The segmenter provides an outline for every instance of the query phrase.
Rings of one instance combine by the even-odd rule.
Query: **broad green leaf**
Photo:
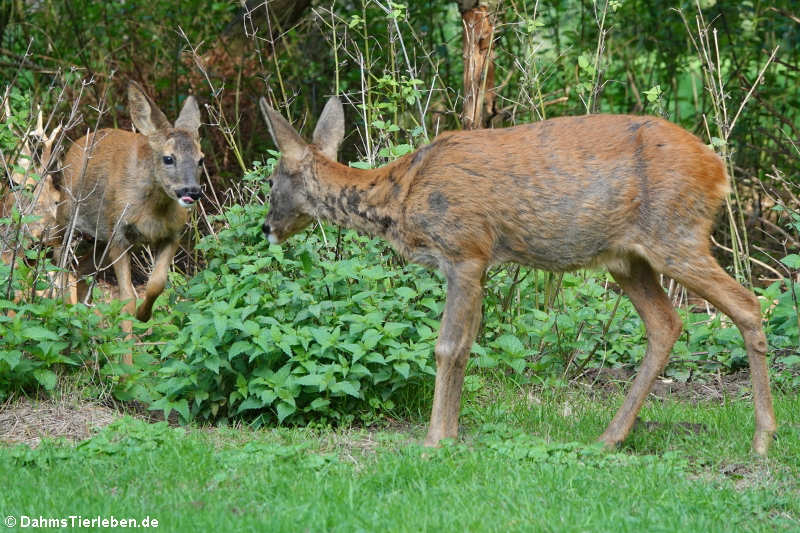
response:
[[[252,320],[246,320],[242,325],[241,329],[246,333],[252,337],[258,337],[261,329],[259,325]]]
[[[50,340],[57,341],[62,339],[54,332],[39,326],[28,326],[24,328],[24,336],[30,339],[38,341],[45,340]]]
[[[228,323],[227,316],[215,314],[213,318],[213,322],[217,335],[217,340],[222,340],[227,329]]]
[[[383,335],[375,329],[367,329],[363,334],[361,338],[361,342],[364,347],[366,351],[372,350],[378,343],[382,339]]]
[[[338,335],[332,334],[329,330],[321,328],[311,328],[311,333],[318,344],[324,348],[330,347],[336,342]]]
[[[258,409],[264,407],[264,402],[260,397],[250,396],[241,403],[238,408],[236,412],[238,414],[244,411],[254,409]]]
[[[365,348],[362,345],[354,343],[341,343],[337,346],[351,353],[353,357],[352,358],[352,362],[358,361],[366,352]]]
[[[229,360],[232,359],[241,353],[245,353],[253,350],[253,345],[249,342],[240,340],[234,343],[229,350],[228,355]]]
[[[286,402],[280,402],[276,408],[277,412],[278,424],[282,423],[287,417],[291,415],[296,411],[296,407]]]
[[[357,381],[355,384],[346,380],[341,382],[333,383],[329,388],[332,393],[344,393],[354,397],[359,398],[360,396],[358,384]]]
[[[18,366],[21,360],[22,356],[22,352],[19,350],[2,350],[0,353],[0,360],[5,361],[9,366],[11,370]]]
[[[248,390],[247,379],[243,374],[239,373],[236,379],[236,388],[239,393],[243,398],[248,396]]]
[[[383,364],[387,361],[382,354],[375,352],[373,352],[368,354],[365,358],[366,362],[371,363]]]
[[[52,371],[47,369],[39,368],[33,371],[33,373],[35,378],[45,389],[49,391],[54,389],[57,381],[57,375]]]
[[[271,405],[277,398],[277,396],[274,391],[270,390],[265,390],[260,393],[259,396],[265,406]]]
[[[417,292],[415,290],[408,287],[399,287],[395,289],[395,294],[400,298],[404,300],[409,300],[414,298],[417,296]]]
[[[294,381],[296,384],[310,386],[319,386],[323,385],[325,380],[323,375],[317,374],[310,374],[295,379]]]
[[[789,355],[789,356],[782,358],[781,361],[784,364],[788,366],[800,365],[800,355]]]
[[[527,363],[525,359],[520,357],[512,360],[508,361],[508,365],[513,369],[514,369],[516,373],[521,374],[524,372]]]
[[[327,399],[323,398],[317,398],[311,402],[308,409],[313,410],[319,410],[329,406],[331,402]]]
[[[204,360],[203,364],[206,368],[210,370],[216,374],[219,374],[220,362],[219,358],[213,356]]]
[[[521,341],[516,336],[508,334],[504,334],[498,339],[492,343],[495,347],[499,348],[505,352],[515,356],[519,356],[525,354],[525,348]]]
[[[406,379],[408,379],[410,370],[410,365],[406,362],[398,362],[393,365],[395,370],[399,373]]]
[[[396,337],[402,333],[405,329],[410,327],[410,324],[405,323],[391,322],[387,322],[384,326],[383,330],[387,334],[392,337]]]
[[[800,255],[796,254],[790,254],[779,260],[784,264],[790,268],[795,269],[800,269]]]

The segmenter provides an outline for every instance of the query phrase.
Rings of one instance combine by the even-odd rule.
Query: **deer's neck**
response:
[[[321,157],[316,157],[312,181],[307,184],[310,199],[314,206],[316,216],[340,225],[394,241],[398,231],[398,225],[402,223],[402,204],[407,193],[409,184],[405,161],[401,159],[380,168],[367,170],[352,168]]]

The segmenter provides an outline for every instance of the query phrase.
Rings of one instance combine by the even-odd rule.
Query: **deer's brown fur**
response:
[[[142,321],[149,320],[154,302],[165,286],[168,271],[177,248],[180,234],[186,223],[188,215],[187,207],[200,197],[198,179],[202,163],[202,154],[199,142],[200,113],[194,97],[188,97],[174,126],[168,122],[164,115],[137,84],[131,82],[128,89],[129,106],[132,120],[139,133],[115,129],[103,129],[86,135],[74,143],[64,159],[63,184],[64,200],[58,210],[58,221],[68,228],[67,237],[76,230],[108,244],[108,260],[112,261],[119,287],[119,298],[126,302],[124,310],[137,316]],[[128,251],[133,245],[152,245],[157,251],[155,264],[147,285],[144,302],[137,309],[131,275]]]
[[[59,124],[48,135],[44,128],[42,112],[38,113],[36,127],[26,135],[13,130],[10,120],[11,114],[9,102],[6,98],[4,112],[9,128],[22,141],[15,161],[6,161],[6,167],[10,172],[10,181],[0,184],[2,195],[0,199],[0,218],[7,218],[11,216],[15,207],[22,216],[33,215],[37,220],[19,225],[13,224],[4,229],[0,238],[0,260],[7,264],[24,258],[25,247],[34,241],[47,246],[57,245],[57,229],[56,214],[58,204],[61,200],[61,194],[54,184],[52,172],[56,165],[59,135],[63,126]],[[39,290],[31,287],[31,291],[40,296],[48,296],[52,294],[51,289]],[[17,302],[26,298],[25,291],[14,291],[13,300]],[[76,302],[76,292],[68,290],[64,298],[71,303]],[[55,275],[53,271],[45,273],[55,285]],[[11,317],[15,316],[15,312],[9,309],[5,313]]]
[[[281,242],[317,217],[388,239],[407,259],[440,269],[448,280],[447,299],[436,349],[437,373],[431,423],[426,441],[429,446],[456,435],[464,368],[481,319],[482,279],[489,265],[510,261],[554,271],[606,266],[641,314],[648,333],[648,348],[638,374],[623,404],[600,439],[611,446],[626,438],[655,378],[662,370],[683,325],[658,282],[656,271],[664,273],[703,297],[732,318],[743,334],[751,367],[756,413],[755,452],[765,455],[776,427],[766,367],[766,340],[761,327],[760,306],[755,296],[727,275],[710,253],[709,238],[713,217],[729,188],[723,162],[694,135],[658,117],[598,115],[554,119],[511,128],[443,133],[427,146],[375,170],[358,170],[334,162],[344,131],[343,111],[337,99],[328,102],[309,146],[262,98],[261,106],[282,156],[272,179],[274,183],[264,229],[272,243]]]
[[[15,206],[22,215],[32,215],[39,218],[35,221],[23,225],[23,235],[18,235],[4,239],[1,257],[4,262],[10,263],[15,248],[25,240],[18,237],[27,236],[35,240],[44,240],[48,242],[53,235],[56,224],[56,214],[57,206],[61,199],[61,194],[54,185],[50,171],[53,166],[53,145],[61,130],[61,125],[56,126],[49,135],[44,131],[42,112],[38,112],[36,128],[26,135],[13,132],[22,139],[17,160],[6,165],[11,171],[10,181],[0,184],[0,189],[3,193],[0,202],[0,218],[10,217]],[[11,113],[6,99],[4,114],[10,119]],[[19,256],[22,250],[16,249]]]

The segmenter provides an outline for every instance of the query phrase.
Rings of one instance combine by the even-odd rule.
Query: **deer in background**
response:
[[[36,128],[22,135],[11,127],[11,113],[7,91],[4,104],[5,119],[12,134],[21,140],[16,155],[7,160],[3,155],[3,166],[10,177],[9,182],[0,184],[0,190],[7,187],[0,202],[0,218],[10,218],[15,208],[23,216],[31,215],[38,218],[28,223],[12,224],[4,228],[0,240],[0,260],[11,267],[6,291],[10,292],[17,260],[25,257],[25,249],[36,243],[42,246],[55,246],[57,239],[57,227],[56,216],[58,204],[61,200],[61,193],[55,186],[51,169],[55,164],[58,149],[63,135],[59,137],[62,127],[60,123],[48,135],[44,129],[42,111],[37,112]],[[55,272],[49,271],[44,274],[50,279],[50,289],[36,290],[36,282],[31,285],[31,292],[41,296],[50,296],[57,277]],[[72,304],[77,301],[77,293],[71,285],[65,295],[65,300]],[[18,302],[27,298],[26,291],[14,290],[13,301]],[[9,309],[4,312],[11,318],[17,313]],[[7,292],[3,296],[12,296]]]
[[[271,178],[270,208],[262,229],[272,244],[280,243],[318,218],[385,238],[407,259],[442,271],[447,281],[447,298],[435,351],[437,370],[431,419],[425,445],[436,446],[441,439],[457,437],[461,392],[467,360],[480,324],[484,274],[493,263],[513,262],[553,271],[605,266],[635,306],[647,329],[647,351],[625,400],[600,438],[609,448],[624,440],[683,327],[680,318],[660,285],[657,272],[669,275],[731,317],[743,336],[750,366],[755,408],[755,434],[752,444],[754,452],[765,456],[776,428],[766,362],[767,341],[762,329],[758,298],[730,277],[710,254],[709,237],[715,213],[729,189],[724,163],[694,135],[662,119],[649,116],[597,115],[558,118],[509,128],[446,132],[416,151],[377,169],[361,170],[336,163],[336,155],[344,134],[344,113],[338,98],[328,100],[309,144],[262,98],[259,104],[282,156]]]
[[[65,242],[69,240],[74,230],[89,235],[99,241],[107,243],[107,254],[117,278],[119,299],[126,302],[122,310],[135,315],[142,322],[150,319],[154,302],[165,286],[169,269],[179,244],[179,238],[188,218],[188,208],[199,199],[201,192],[198,181],[203,159],[199,141],[200,113],[194,97],[188,96],[174,126],[135,82],[130,82],[127,91],[131,119],[139,133],[117,129],[103,129],[86,135],[72,145],[65,158],[62,185],[64,200],[58,208],[58,222],[67,228]],[[136,297],[132,283],[129,250],[133,245],[151,245],[157,250],[154,267],[147,283],[144,301],[136,309]],[[131,331],[131,323],[126,321],[123,325],[127,331]],[[132,359],[129,353],[123,362],[130,364]]]
[[[61,130],[61,125],[56,126],[48,136],[43,126],[42,111],[38,112],[35,128],[25,135],[20,134],[12,129],[10,124],[11,114],[8,98],[5,98],[4,112],[9,128],[15,136],[21,139],[17,157],[10,161],[3,158],[3,165],[10,175],[10,181],[0,185],[0,189],[5,189],[0,206],[0,218],[9,217],[15,205],[22,216],[31,215],[39,217],[36,221],[23,225],[20,229],[21,233],[14,230],[14,235],[4,236],[2,244],[2,262],[11,263],[15,250],[18,257],[23,233],[34,240],[47,242],[56,224],[56,210],[62,196],[54,185],[52,176],[49,171],[53,158],[53,146]]]

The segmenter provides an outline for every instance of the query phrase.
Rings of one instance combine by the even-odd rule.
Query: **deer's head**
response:
[[[309,184],[314,178],[314,152],[320,152],[326,157],[335,161],[339,146],[344,138],[344,113],[341,102],[336,96],[329,99],[321,115],[313,134],[313,143],[317,149],[312,148],[280,114],[267,104],[266,100],[262,97],[259,103],[273,139],[281,154],[281,158],[270,179],[271,189],[268,214],[262,230],[272,244],[278,244],[309,225],[313,219],[314,209],[314,202],[310,195]]]
[[[199,198],[201,193],[198,181],[203,159],[199,141],[200,113],[195,98],[190,95],[186,100],[175,124],[171,125],[163,113],[145,94],[140,86],[134,82],[129,82],[128,95],[130,114],[133,122],[138,131],[147,137],[149,145],[152,150],[152,175],[168,197],[174,198],[179,204],[185,207],[191,205]]]

